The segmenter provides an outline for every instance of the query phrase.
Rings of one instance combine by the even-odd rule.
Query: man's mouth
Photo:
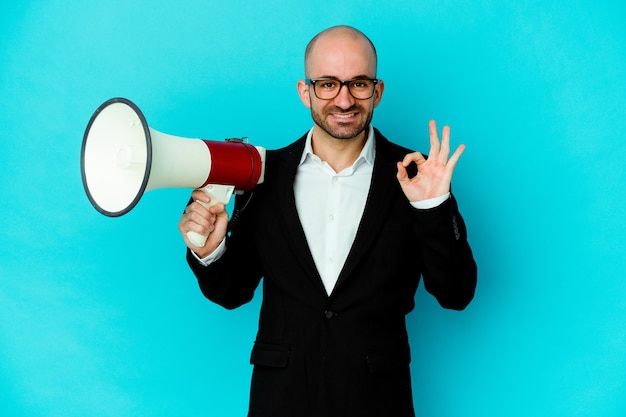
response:
[[[331,115],[335,118],[341,121],[347,121],[354,118],[359,114],[355,112],[351,112],[349,113],[332,113]]]

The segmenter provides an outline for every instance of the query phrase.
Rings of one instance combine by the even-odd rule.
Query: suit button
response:
[[[325,318],[329,320],[333,318],[335,314],[332,311],[328,310],[324,312],[324,314]]]

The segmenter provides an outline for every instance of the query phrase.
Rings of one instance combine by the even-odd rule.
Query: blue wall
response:
[[[415,411],[422,416],[623,416],[626,411],[626,186],[623,162],[626,155],[626,6],[620,1],[417,1],[271,2],[162,0],[80,2],[42,1],[4,2],[0,9],[0,303],[0,416],[243,416],[246,411],[250,371],[249,351],[254,338],[259,301],[229,313],[203,299],[187,266],[177,224],[190,190],[163,190],[147,193],[133,212],[114,219],[100,215],[89,205],[80,180],[79,157],[84,127],[98,104],[119,95],[136,101],[153,128],[176,135],[212,139],[246,135],[255,143],[272,149],[287,144],[311,126],[310,115],[296,96],[295,83],[301,76],[304,44],[319,30],[338,23],[353,24],[369,34],[379,49],[379,74],[387,89],[373,121],[387,136],[407,146],[428,151],[427,120],[451,124],[453,142],[468,145],[455,174],[454,184],[479,266],[479,285],[475,300],[464,313],[445,311],[421,288],[409,321],[413,350]]]

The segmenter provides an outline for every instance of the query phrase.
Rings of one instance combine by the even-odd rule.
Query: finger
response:
[[[446,166],[450,171],[451,173],[455,168],[457,163],[460,157],[466,148],[464,144],[460,144],[457,148],[453,154],[450,158]]]
[[[208,221],[205,225],[200,224],[192,219],[190,215],[185,215],[179,224],[179,229],[182,234],[185,241],[189,243],[187,235],[188,232],[192,231],[201,235],[209,235],[209,228]]]
[[[216,213],[213,212],[215,206],[208,208],[204,206],[199,202],[193,202],[187,207],[183,216],[183,221],[186,221],[188,226],[195,224],[201,227],[206,228],[210,228],[212,224],[214,224],[217,218],[217,216],[221,214],[219,211],[219,207],[216,208]]]
[[[191,211],[186,216],[187,220],[186,225],[187,229],[199,232],[198,228],[205,229],[209,229],[215,221],[215,215],[210,214],[210,213],[206,216],[201,215],[197,212]]]
[[[225,210],[225,205],[222,203],[217,203],[209,208],[208,211],[214,215],[218,215],[223,213]]]
[[[450,128],[448,125],[443,127],[440,151],[438,157],[438,161],[445,166],[448,162],[448,158],[450,153]]]
[[[418,166],[426,161],[425,157],[419,152],[414,152],[409,154],[405,155],[404,160],[403,158],[402,165],[406,168],[410,163],[415,162]]]
[[[192,197],[193,201],[201,201],[205,203],[209,203],[211,200],[208,194],[203,191],[199,189],[197,189],[192,192]]]
[[[397,173],[397,177],[398,181],[403,182],[404,180],[405,182],[408,177],[408,174],[405,167],[403,162],[398,162],[397,165],[398,172]]]
[[[440,148],[440,145],[437,130],[436,123],[433,119],[429,123],[430,146],[429,157],[434,158],[438,160],[438,156]]]
[[[211,214],[210,208],[202,204],[205,202],[195,201],[194,201],[190,204],[189,204],[186,210],[187,213],[196,213],[200,216],[205,218],[209,218],[209,217],[212,213]]]

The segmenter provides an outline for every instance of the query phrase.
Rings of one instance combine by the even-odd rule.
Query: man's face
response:
[[[330,136],[337,139],[351,139],[361,136],[371,121],[373,114],[373,110],[378,104],[382,96],[383,87],[382,83],[376,86],[374,94],[371,98],[363,100],[354,98],[348,90],[347,86],[342,86],[338,96],[330,100],[323,100],[316,97],[313,85],[306,85],[302,80],[298,86],[302,102],[310,108],[314,123]],[[307,63],[307,76],[312,79],[324,77],[329,77],[341,80],[351,80],[357,78],[376,78],[376,60],[370,45],[365,39],[355,38],[349,34],[335,33],[321,37],[314,46]]]

